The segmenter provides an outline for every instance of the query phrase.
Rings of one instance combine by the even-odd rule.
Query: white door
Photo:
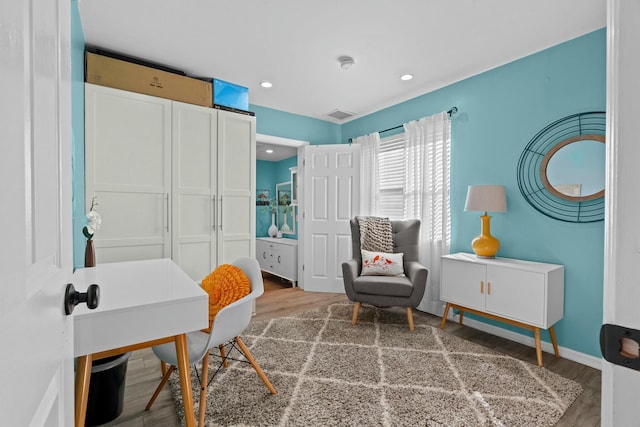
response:
[[[360,147],[355,145],[318,145],[304,147],[304,196],[302,214],[304,237],[303,241],[304,247],[303,282],[305,291],[345,293],[342,274],[342,263],[351,258],[351,237],[349,221],[359,212],[359,198],[360,178],[359,171]]]
[[[71,184],[70,23],[70,2],[66,0],[50,1],[27,0],[18,2],[2,1],[0,7],[0,116],[1,156],[0,161],[0,333],[2,369],[0,375],[0,424],[8,426],[73,426],[73,334],[71,318],[64,315],[62,294],[72,275]]]
[[[217,264],[217,243],[214,217],[217,198],[216,194],[217,152],[217,110],[200,106],[173,101],[172,128],[172,201],[172,259],[194,280],[199,282],[210,273]]]
[[[640,133],[640,123],[637,118],[639,111],[640,87],[636,79],[640,72],[640,58],[638,54],[638,41],[640,37],[640,0],[609,0],[608,5],[607,88],[607,163],[606,201],[604,304],[603,323],[615,324],[640,331],[640,317],[637,312],[640,299],[640,264],[638,260],[640,248],[640,228],[638,224],[638,212],[640,208],[637,185],[640,180],[640,169],[638,163],[640,156],[640,145],[638,141]],[[602,378],[602,426],[619,426],[638,425],[637,407],[640,384],[640,372],[603,361]],[[628,343],[637,360],[638,344]]]
[[[170,233],[171,149],[171,101],[164,99],[91,84],[85,84],[85,169],[86,198],[88,205],[95,194],[99,204],[98,209],[103,220],[100,232],[94,237],[97,263],[163,258],[171,256]]]
[[[218,264],[230,263],[242,257],[255,257],[255,230],[256,224],[255,217],[256,213],[255,204],[256,182],[256,146],[255,117],[226,111],[218,111],[218,205],[217,209],[218,239]]]

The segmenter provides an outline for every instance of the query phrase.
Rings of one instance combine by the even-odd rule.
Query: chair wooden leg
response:
[[[206,399],[208,382],[209,355],[209,351],[208,350],[202,360],[202,369],[200,382],[201,384],[200,402],[199,415],[199,420],[198,427],[204,427],[205,416],[206,412],[207,403]]]
[[[247,346],[246,346],[239,336],[234,339],[236,343],[240,348],[244,355],[253,367],[254,369],[262,380],[265,385],[269,390],[271,394],[276,394],[277,392],[256,361],[253,357]]]
[[[161,365],[161,372],[163,376],[165,375],[169,366],[166,362],[162,361],[160,361]]]
[[[414,324],[412,312],[412,308],[410,307],[406,307],[406,310],[408,321],[410,331],[413,332],[414,330]]]
[[[220,344],[219,346],[219,350],[222,360],[223,367],[227,368],[228,364],[225,352],[224,344]]]
[[[354,309],[352,317],[352,325],[355,325],[357,321],[357,318],[359,313],[359,309],[361,305],[361,302],[357,301],[354,305]]]
[[[167,382],[171,374],[172,374],[176,367],[172,365],[171,365],[166,372],[163,377],[161,381],[151,398],[145,408],[145,410],[149,411],[151,407],[155,401],[164,386]]]

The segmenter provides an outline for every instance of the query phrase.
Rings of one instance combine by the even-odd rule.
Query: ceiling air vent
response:
[[[327,115],[338,120],[343,120],[350,117],[354,116],[356,114],[350,112],[339,110],[335,110]]]

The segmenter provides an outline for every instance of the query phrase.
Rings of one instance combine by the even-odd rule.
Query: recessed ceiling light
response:
[[[271,154],[273,153],[273,149],[268,149],[267,148],[266,153]]]
[[[411,80],[414,76],[411,74],[403,74],[400,78],[401,80],[406,81]]]
[[[273,86],[271,82],[267,81],[262,81],[260,84],[261,87],[266,88],[271,88]]]

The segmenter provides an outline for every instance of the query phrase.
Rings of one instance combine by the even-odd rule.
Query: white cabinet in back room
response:
[[[255,245],[255,117],[94,85],[86,84],[85,177],[87,204],[97,195],[98,209],[103,219],[101,229],[94,235],[97,263],[170,257],[195,280],[200,281],[218,265],[246,256],[254,256]]]
[[[268,272],[288,280],[295,286],[297,281],[297,273],[298,267],[297,263],[298,241],[293,239],[260,237],[256,239],[256,257],[260,265],[261,269]]]

